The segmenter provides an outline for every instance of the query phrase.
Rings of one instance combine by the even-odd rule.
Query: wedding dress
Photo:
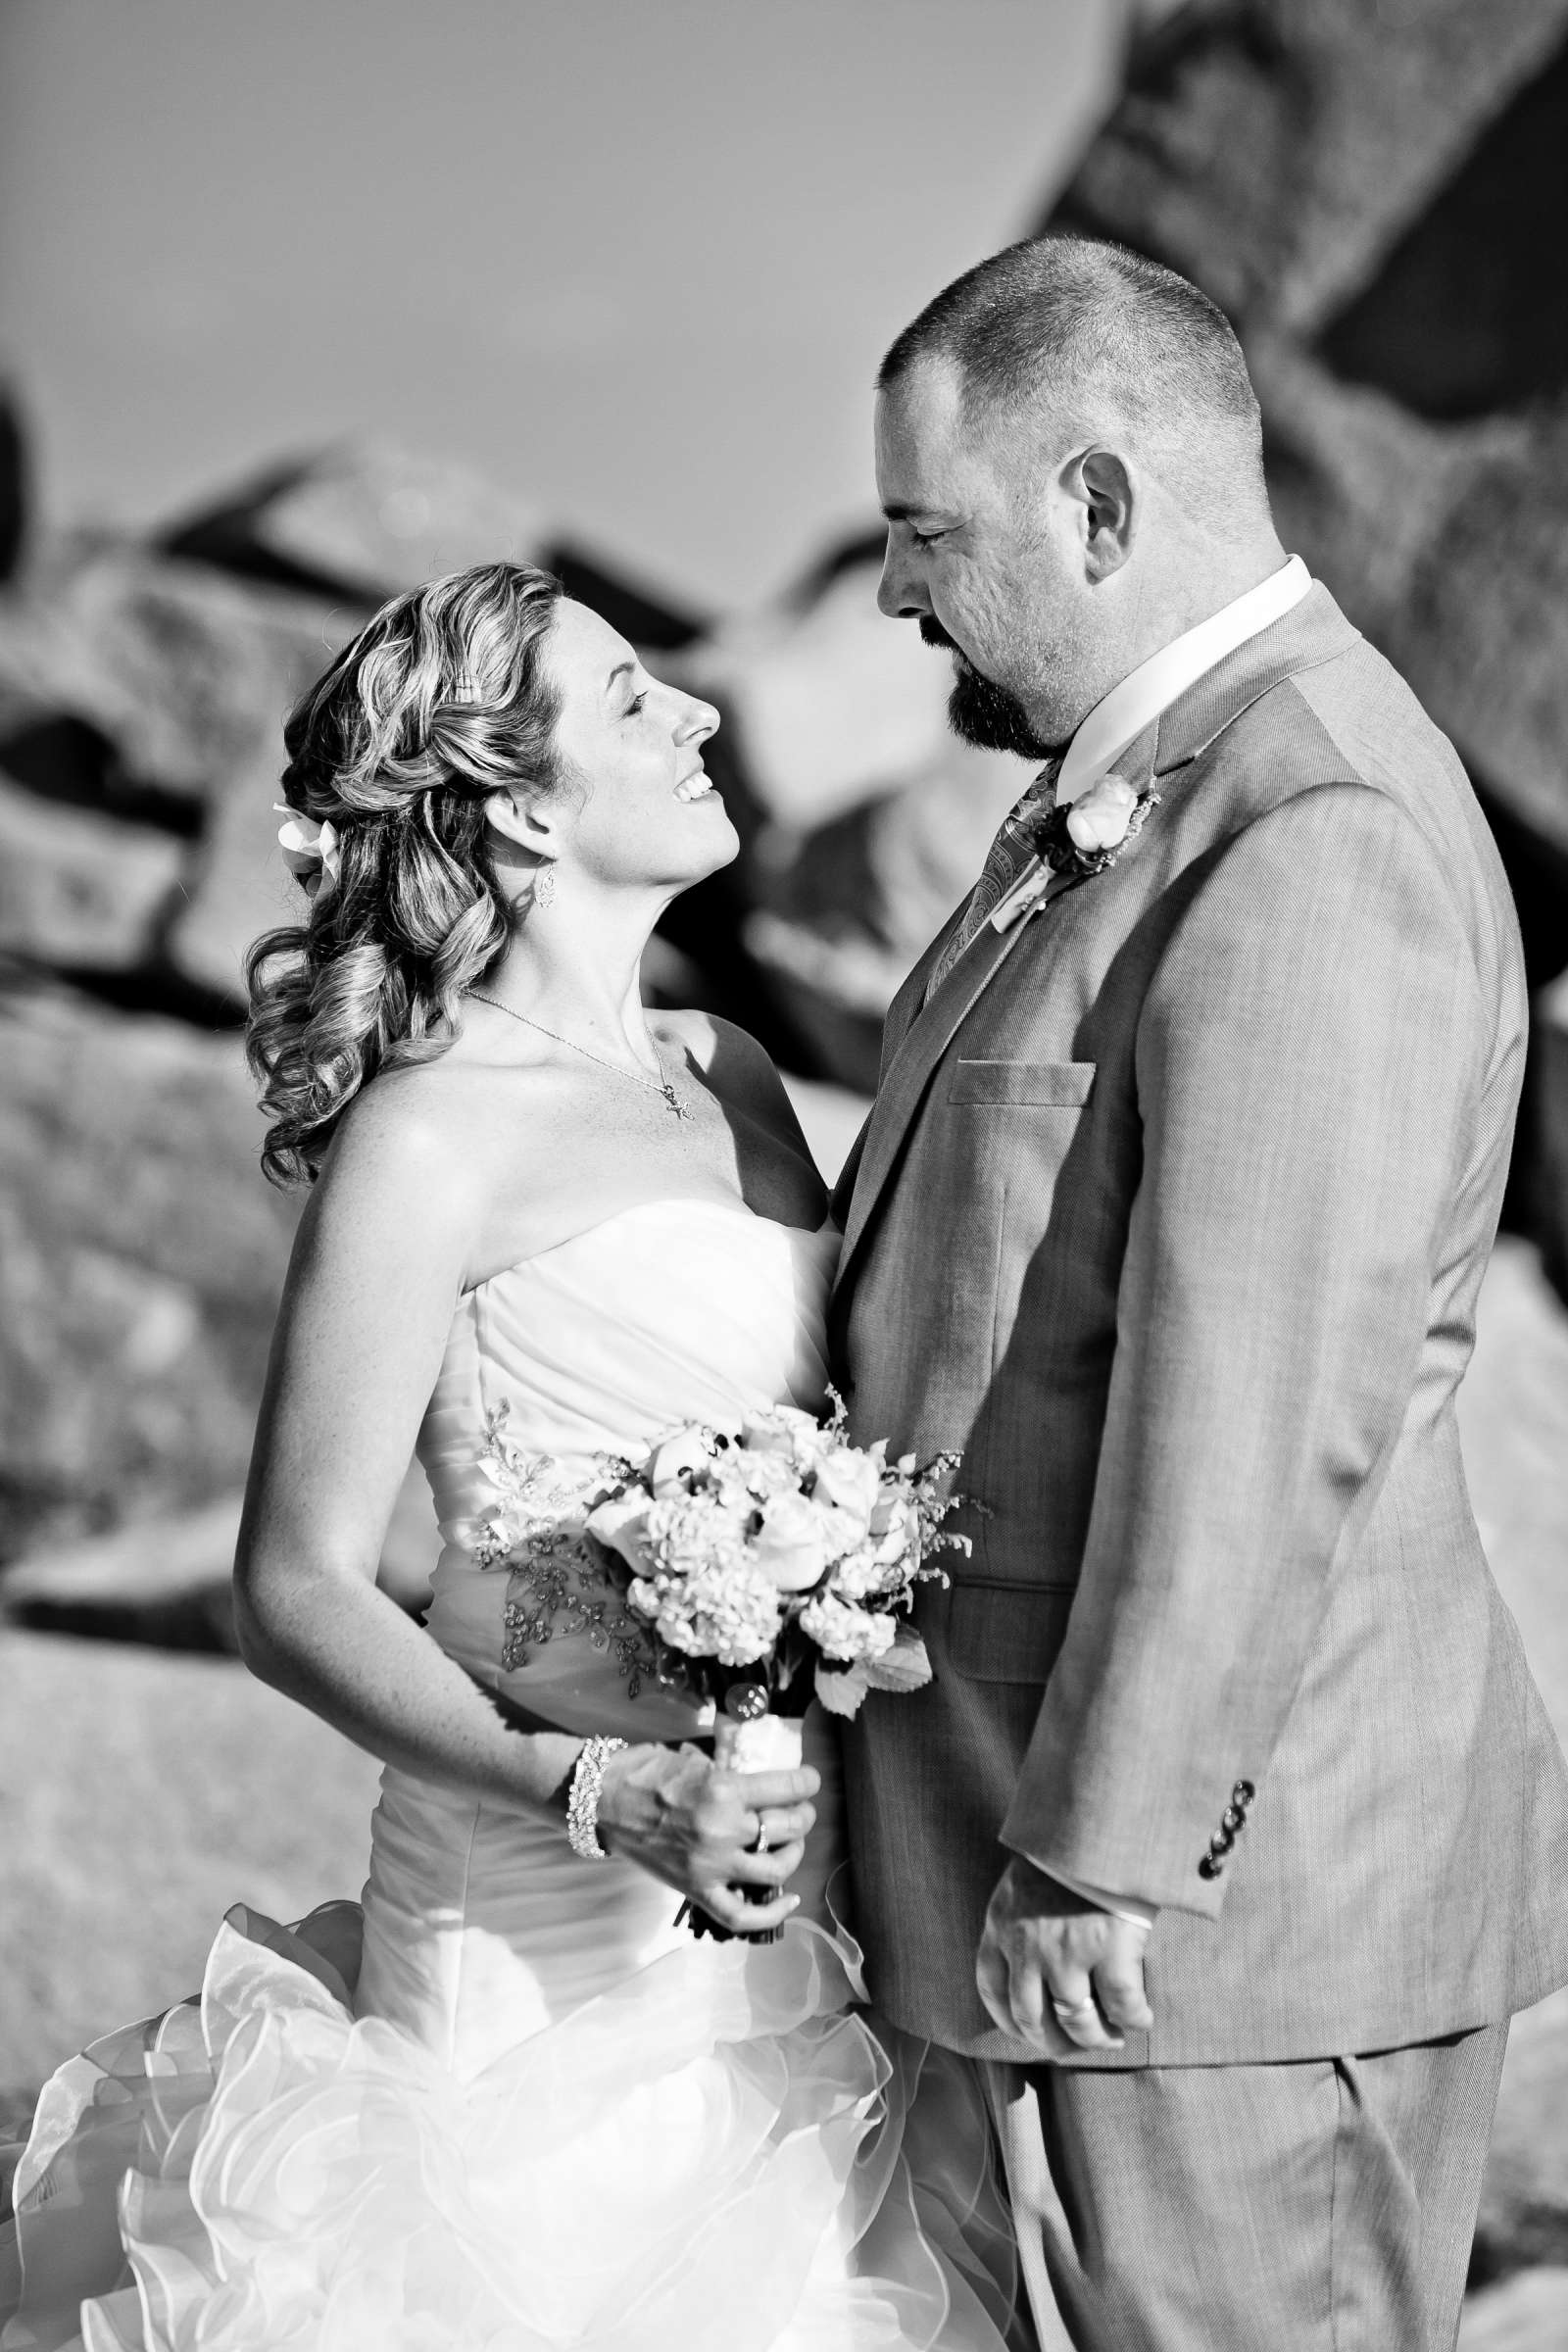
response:
[[[825,1726],[808,1724],[808,1753],[824,1782],[793,1919],[776,1944],[697,1939],[676,1923],[676,1894],[626,1861],[582,1862],[554,1819],[384,1771],[363,1906],[328,1904],[294,1932],[236,1907],[214,1942],[200,2000],[105,2037],[46,2085],[17,2180],[10,2301],[0,2245],[1,2352],[1000,2352],[1010,2321],[1012,2248],[969,2070],[874,2032],[860,2014],[859,1953],[828,1896],[842,1855],[837,1757]],[[767,1401],[821,1402],[823,1316],[837,1237],[785,1227],[710,1199],[641,1202],[482,1284],[461,1301],[418,1444],[444,1534],[427,1631],[474,1676],[568,1731],[676,1740],[695,1733],[694,1702],[641,1680],[609,1610],[561,1595],[548,1540],[525,1570],[480,1566],[494,1494],[480,1463],[499,1431],[540,1463],[542,1494],[580,1494],[605,1455],[640,1457],[654,1439],[687,1421],[723,1424]]]

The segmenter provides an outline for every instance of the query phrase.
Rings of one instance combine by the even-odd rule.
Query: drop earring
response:
[[[543,909],[548,908],[554,900],[556,889],[556,879],[552,864],[542,864],[538,870],[532,891],[531,902],[532,906]]]

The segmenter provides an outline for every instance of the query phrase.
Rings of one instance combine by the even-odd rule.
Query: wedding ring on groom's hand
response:
[[[758,1818],[758,1828],[749,1849],[754,1852],[760,1853],[770,1850],[770,1838],[765,1813],[760,1812]]]
[[[1050,2006],[1060,2023],[1064,2025],[1098,2016],[1098,2004],[1091,1993],[1079,2001],[1072,2003],[1063,2002],[1053,1997]]]

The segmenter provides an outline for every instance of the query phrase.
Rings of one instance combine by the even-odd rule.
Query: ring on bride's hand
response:
[[[1059,2021],[1065,2025],[1070,2022],[1085,2019],[1098,2014],[1096,1998],[1091,1994],[1074,2003],[1065,2003],[1053,1997],[1051,2003],[1054,2012]]]
[[[758,1818],[758,1829],[750,1847],[751,1851],[760,1853],[770,1850],[770,1837],[765,1813],[760,1812]]]

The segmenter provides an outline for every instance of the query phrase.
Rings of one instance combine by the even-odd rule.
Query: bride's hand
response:
[[[801,1899],[780,1891],[803,1858],[805,1839],[815,1818],[810,1800],[821,1785],[813,1768],[746,1774],[720,1770],[695,1746],[636,1745],[612,1754],[605,1765],[598,1813],[600,1842],[698,1902],[710,1917],[736,1932],[752,1934],[783,1923]],[[770,1899],[754,1903],[737,1890],[741,1886],[776,1890]],[[760,1831],[767,1841],[759,1851]]]

